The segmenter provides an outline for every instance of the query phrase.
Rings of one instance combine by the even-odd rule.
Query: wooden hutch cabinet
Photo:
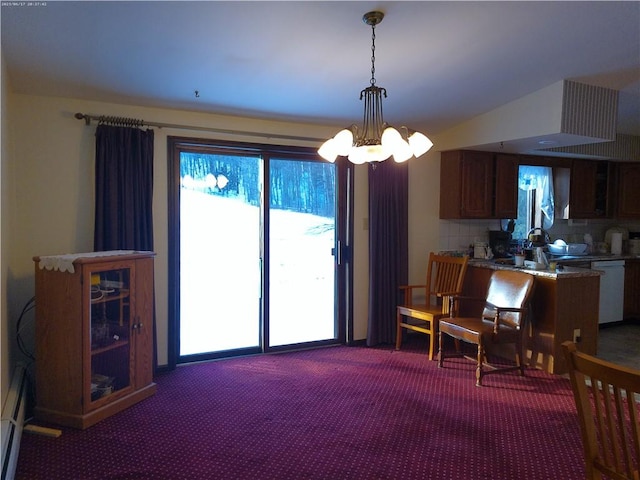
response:
[[[67,426],[84,429],[154,394],[157,390],[153,378],[154,252],[113,251],[41,257],[34,257],[36,292],[36,399],[35,417],[41,420]]]

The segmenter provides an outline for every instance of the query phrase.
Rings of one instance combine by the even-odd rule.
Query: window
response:
[[[539,228],[547,230],[552,227],[555,219],[554,186],[553,171],[551,167],[522,165],[519,168],[518,195],[518,216],[513,234],[513,238],[526,239],[529,231],[534,228]]]

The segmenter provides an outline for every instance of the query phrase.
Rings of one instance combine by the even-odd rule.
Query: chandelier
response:
[[[367,12],[363,17],[363,22],[372,27],[371,66],[371,73],[370,86],[360,91],[360,100],[364,100],[364,114],[362,128],[358,128],[355,124],[339,132],[333,137],[327,140],[318,150],[319,155],[328,161],[335,162],[337,156],[347,156],[350,161],[355,164],[363,164],[367,162],[378,162],[383,161],[392,156],[397,163],[404,162],[414,156],[419,157],[428,151],[433,145],[429,138],[421,133],[402,126],[398,129],[384,122],[382,107],[382,97],[387,97],[386,88],[376,86],[375,71],[375,27],[384,19],[384,13],[377,11]]]

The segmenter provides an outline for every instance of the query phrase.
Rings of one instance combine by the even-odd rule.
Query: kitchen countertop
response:
[[[640,260],[640,257],[632,255],[593,254],[595,255],[571,256],[549,256],[549,261],[554,261],[563,266],[563,269],[554,271],[547,269],[538,270],[524,267],[516,267],[513,263],[513,259],[508,258],[504,259],[469,259],[470,266],[495,270],[519,270],[537,276],[552,278],[569,278],[574,277],[597,276],[602,275],[601,271],[588,268],[583,268],[571,265],[587,262],[621,260]]]
[[[597,276],[601,275],[600,271],[576,267],[566,266],[561,270],[552,271],[548,269],[544,270],[540,270],[523,267],[516,267],[515,265],[503,262],[505,259],[490,260],[486,259],[473,259],[469,261],[469,266],[494,270],[513,270],[522,271],[531,275],[552,278],[561,278],[582,277]]]

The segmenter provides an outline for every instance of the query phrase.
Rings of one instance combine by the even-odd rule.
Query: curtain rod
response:
[[[235,135],[241,135],[268,138],[272,138],[313,142],[321,142],[324,140],[318,138],[270,133],[232,130],[208,127],[194,126],[166,123],[148,122],[138,119],[123,117],[84,114],[82,113],[75,113],[75,118],[80,120],[84,119],[87,126],[91,123],[92,120],[107,124],[134,127],[139,127],[144,126],[151,127],[203,131]]]

